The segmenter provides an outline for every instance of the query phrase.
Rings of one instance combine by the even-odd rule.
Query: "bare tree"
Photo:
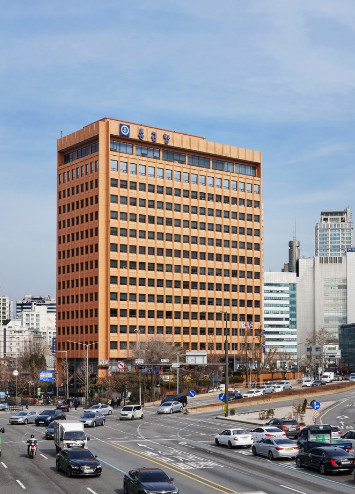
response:
[[[321,345],[321,346],[329,344],[333,344],[338,342],[336,337],[325,328],[323,327],[322,327],[318,330],[314,329],[307,334],[306,343],[306,344],[311,345]]]
[[[138,358],[139,352],[142,359],[144,359],[145,364],[160,364],[161,359],[167,359],[171,362],[175,361],[177,353],[183,351],[180,345],[167,341],[164,336],[151,336],[145,341],[141,341],[140,348],[140,353],[138,347],[134,349],[132,353],[134,358]]]

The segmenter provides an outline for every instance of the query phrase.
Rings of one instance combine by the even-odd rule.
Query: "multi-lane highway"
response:
[[[352,475],[339,474],[323,476],[314,471],[296,468],[295,461],[285,460],[272,462],[266,459],[254,457],[248,449],[232,450],[214,445],[214,435],[227,427],[229,423],[222,419],[216,419],[214,414],[188,414],[156,415],[156,407],[144,408],[144,420],[118,421],[118,410],[107,418],[105,426],[86,430],[91,439],[89,445],[93,454],[98,456],[103,466],[102,476],[98,478],[68,478],[65,473],[55,471],[55,449],[53,441],[44,439],[44,429],[31,425],[8,425],[9,414],[0,414],[0,425],[7,428],[2,437],[2,456],[0,460],[0,494],[34,493],[55,494],[59,493],[82,494],[123,494],[123,474],[135,467],[158,467],[163,469],[180,489],[180,493],[199,494],[223,493],[228,494],[260,491],[270,494],[300,493],[305,494],[355,493],[355,484]],[[323,422],[339,425],[339,417],[347,415],[347,427],[354,423],[355,392],[348,392],[337,396],[338,404],[324,416]],[[38,440],[40,445],[37,456],[33,461],[27,457],[25,442],[32,432]],[[67,420],[74,420],[82,413],[82,409],[67,413]],[[235,424],[247,428],[253,428],[244,424]]]

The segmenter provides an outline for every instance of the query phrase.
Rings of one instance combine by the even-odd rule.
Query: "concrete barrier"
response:
[[[245,408],[247,404],[254,405],[260,405],[294,400],[307,398],[307,401],[310,401],[318,396],[325,395],[331,395],[355,389],[355,382],[346,382],[346,383],[326,385],[309,388],[302,388],[296,391],[290,390],[278,393],[274,393],[270,395],[264,395],[259,397],[244,399],[237,403],[229,403],[229,410],[234,409]],[[220,402],[219,403],[209,404],[188,408],[185,412],[189,414],[194,413],[219,411],[224,403]]]

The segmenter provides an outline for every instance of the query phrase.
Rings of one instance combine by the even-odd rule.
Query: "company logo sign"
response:
[[[130,125],[122,124],[120,124],[120,135],[122,136],[129,137],[130,135]]]

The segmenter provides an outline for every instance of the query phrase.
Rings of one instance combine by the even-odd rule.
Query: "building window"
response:
[[[186,160],[186,155],[184,154],[171,151],[163,151],[162,153],[162,157],[163,161],[167,161],[174,162],[182,164],[185,164]]]
[[[117,141],[110,140],[110,151],[113,151],[121,153],[129,154],[133,154],[133,145],[128,143]]]
[[[147,157],[149,158],[160,159],[160,150],[155,148],[148,147],[136,145],[136,155],[139,156]]]

